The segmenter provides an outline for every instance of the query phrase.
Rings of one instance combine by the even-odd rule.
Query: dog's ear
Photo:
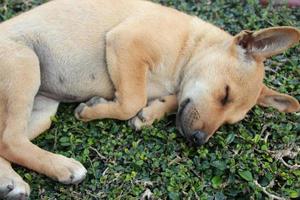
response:
[[[235,45],[238,45],[245,49],[247,54],[250,54],[256,57],[266,58],[283,52],[287,49],[298,43],[300,39],[300,32],[297,28],[291,27],[286,27],[278,27],[263,29],[255,32],[251,31],[246,31],[248,30],[243,31],[234,37],[234,41]]]
[[[294,97],[284,94],[282,94],[271,89],[264,85],[262,90],[260,96],[257,101],[257,104],[261,106],[268,107],[270,106],[275,108],[279,110],[281,112],[287,112],[287,113],[291,112],[295,112],[300,111],[300,105],[298,101]]]

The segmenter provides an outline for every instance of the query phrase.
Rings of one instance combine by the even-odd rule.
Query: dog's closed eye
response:
[[[222,97],[221,102],[222,106],[225,106],[229,101],[230,91],[230,87],[227,85],[226,84],[225,91],[225,96],[223,96],[223,99]]]

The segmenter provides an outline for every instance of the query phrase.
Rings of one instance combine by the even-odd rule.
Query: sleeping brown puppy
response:
[[[204,144],[223,123],[234,123],[244,118],[245,114],[256,104],[264,106],[272,106],[283,112],[299,111],[299,104],[297,100],[287,95],[279,93],[268,88],[263,84],[264,72],[264,59],[284,51],[299,42],[300,32],[294,27],[278,27],[255,31],[244,31],[234,37],[216,27],[197,18],[147,1],[135,0],[54,0],[31,11],[0,24],[0,198],[27,199],[30,188],[11,167],[10,161],[46,175],[65,184],[76,184],[82,181],[86,174],[86,170],[78,161],[45,151],[29,142],[50,127],[50,116],[54,115],[60,102],[86,102],[79,105],[75,112],[76,118],[86,121],[97,119],[110,118],[122,120],[129,120],[136,129],[151,125],[153,121],[178,108],[177,117],[178,128],[183,136],[196,145]]]

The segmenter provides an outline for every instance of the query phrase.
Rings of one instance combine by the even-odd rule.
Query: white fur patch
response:
[[[76,170],[73,175],[74,177],[72,181],[73,184],[76,184],[81,182],[86,177],[87,171],[83,166],[82,167]]]
[[[189,85],[185,88],[189,88],[186,92],[185,90],[185,94],[182,95],[185,97],[193,97],[197,96],[201,94],[201,95],[205,94],[209,92],[209,89],[208,84],[205,83],[201,81],[197,81],[188,83]]]

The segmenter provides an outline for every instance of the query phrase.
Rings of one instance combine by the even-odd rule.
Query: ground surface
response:
[[[108,120],[84,123],[75,120],[73,113],[74,105],[61,105],[58,115],[53,118],[54,124],[48,132],[33,142],[50,151],[63,154],[78,159],[88,168],[88,175],[84,182],[78,186],[64,186],[36,173],[17,167],[18,171],[32,187],[31,199],[140,199],[148,188],[153,194],[152,198],[160,199],[269,199],[262,187],[266,187],[267,192],[286,198],[296,198],[300,196],[300,169],[292,169],[292,166],[300,165],[300,156],[291,154],[281,160],[279,152],[283,150],[299,151],[300,145],[300,118],[299,114],[281,114],[272,109],[263,109],[256,107],[252,110],[244,121],[234,126],[225,126],[210,140],[208,144],[198,149],[192,149],[187,146],[184,139],[177,135],[177,131],[174,127],[174,117],[170,117],[150,128],[137,133],[128,127],[127,123]],[[243,29],[256,29],[278,25],[289,25],[300,27],[300,9],[276,8],[269,7],[263,8],[255,1],[225,0],[207,1],[191,0],[159,0],[164,4],[203,18],[219,26],[233,34],[237,33]],[[300,45],[284,54],[273,58],[266,63],[267,76],[266,83],[282,92],[287,92],[300,100]],[[18,13],[44,2],[44,0],[0,0],[0,21],[5,20]]]

